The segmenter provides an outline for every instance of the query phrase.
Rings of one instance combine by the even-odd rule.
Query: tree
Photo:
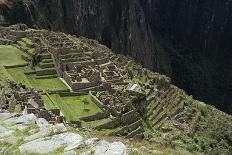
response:
[[[86,99],[82,99],[84,100],[82,101],[84,105],[84,110],[86,111],[89,110],[85,107],[89,104],[89,101]]]

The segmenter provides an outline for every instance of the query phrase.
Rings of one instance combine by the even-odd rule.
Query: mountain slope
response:
[[[196,98],[207,102],[226,112],[231,113],[231,103],[232,89],[231,91],[232,63],[231,46],[230,41],[232,36],[231,23],[232,2],[228,0],[216,1],[205,1],[199,0],[194,2],[190,0],[172,1],[168,0],[164,1],[158,0],[151,1],[147,0],[136,0],[132,1],[124,0],[103,1],[97,0],[91,1],[87,0],[61,0],[55,1],[33,0],[34,1],[17,0],[12,9],[3,12],[6,19],[12,23],[23,22],[30,26],[66,32],[80,36],[84,36],[96,39],[103,43],[118,53],[122,53],[130,56],[145,67],[163,73],[172,77],[174,83],[185,90]]]
[[[12,111],[19,109],[15,107],[29,107],[27,112],[40,116],[40,111],[38,107],[45,111],[54,109],[64,116],[63,121],[68,125],[76,127],[88,132],[93,131],[105,136],[118,136],[131,139],[135,142],[142,140],[140,144],[145,145],[152,150],[153,146],[172,147],[175,151],[181,148],[194,153],[217,154],[229,154],[232,148],[231,143],[232,117],[218,110],[211,106],[198,101],[189,96],[181,89],[173,85],[170,78],[164,75],[150,71],[137,64],[128,57],[114,54],[110,49],[94,40],[81,37],[80,38],[62,33],[43,30],[28,29],[26,25],[21,24],[8,27],[2,27],[0,32],[1,40],[2,57],[0,57],[1,65],[0,72],[4,74],[0,78],[1,89],[0,98],[0,105],[2,109]],[[30,98],[34,98],[35,102],[38,102],[38,106],[31,108]],[[50,122],[54,122],[53,115],[46,119]],[[34,89],[27,89],[29,87]]]

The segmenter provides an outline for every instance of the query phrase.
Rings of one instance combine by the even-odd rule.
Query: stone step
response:
[[[32,56],[35,54],[35,49],[31,48],[33,49],[29,49],[25,51],[24,52],[29,55]]]
[[[132,138],[137,135],[145,133],[144,132],[144,130],[141,126],[139,127],[135,130],[130,133],[126,136],[124,137],[127,138]]]
[[[129,133],[135,130],[140,126],[142,126],[142,120],[140,119],[138,120],[137,120],[134,122],[128,125],[124,126],[123,127],[118,129],[118,130],[111,133],[110,134],[111,136],[116,135],[125,136]]]
[[[26,49],[30,49],[26,46],[25,42],[24,42],[20,40],[21,41],[17,41],[17,45],[21,47],[24,47]]]
[[[25,43],[25,45],[29,48],[33,48],[33,44],[30,39],[24,38],[22,38],[21,41]]]
[[[81,53],[69,53],[67,54],[59,56],[61,57],[61,59],[75,58],[77,57],[81,57],[84,55]]]
[[[24,53],[21,54],[22,59],[26,61],[30,61],[32,58],[28,55]]]
[[[91,58],[89,57],[78,57],[76,58],[72,58],[62,59],[62,61],[63,63],[68,62],[77,62],[82,61],[91,60]]]
[[[151,106],[149,107],[149,110],[148,110],[148,117],[149,115],[152,114],[153,111],[155,110],[160,103],[159,101],[157,101],[150,104]],[[151,104],[152,104],[152,105]]]
[[[51,59],[52,58],[50,53],[44,53],[39,55],[42,57],[40,58],[45,59]]]
[[[35,79],[50,79],[57,78],[59,76],[56,74],[52,75],[48,75],[42,76],[36,76]]]
[[[128,126],[130,132],[131,132],[136,129],[140,126],[142,126],[142,120],[141,119],[133,123]]]
[[[149,118],[150,121],[155,121],[153,120],[157,118],[156,117],[163,111],[163,106],[162,105],[158,107],[156,111],[153,111],[153,116],[152,114]]]
[[[170,117],[171,117],[177,114],[178,111],[184,108],[184,101],[182,100],[170,113]]]
[[[160,128],[168,119],[168,117],[165,117],[162,121],[158,122],[154,127],[153,125],[153,129],[155,129],[155,130]]]
[[[164,99],[168,97],[167,96],[175,91],[173,88],[170,88],[164,92],[160,97],[160,99]]]
[[[152,127],[153,127],[159,123],[160,122],[167,117],[167,116],[166,112],[162,112],[158,114],[156,118],[152,123]]]
[[[55,68],[47,68],[45,69],[37,69],[36,71],[36,75],[39,76],[53,75],[56,75],[57,73]]]
[[[54,68],[54,64],[52,63],[41,63],[39,64],[40,68],[44,69],[47,68]]]
[[[40,62],[45,63],[49,63],[53,62],[53,59],[42,59],[42,61]]]

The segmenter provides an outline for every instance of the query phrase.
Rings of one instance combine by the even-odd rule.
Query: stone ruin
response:
[[[132,137],[139,135],[132,132],[137,131],[141,134],[143,130],[143,126],[140,119],[146,120],[153,130],[160,129],[168,122],[175,122],[173,124],[177,124],[183,122],[178,116],[181,112],[191,113],[188,118],[184,118],[189,130],[194,131],[192,127],[199,116],[194,110],[186,110],[186,104],[189,104],[191,101],[183,91],[171,85],[171,81],[168,77],[152,72],[137,65],[130,58],[120,55],[115,55],[107,48],[90,39],[82,38],[77,39],[69,35],[62,33],[49,32],[45,30],[30,30],[23,26],[5,28],[0,34],[4,40],[8,39],[14,42],[26,35],[31,39],[34,45],[35,51],[30,60],[38,61],[38,63],[31,63],[42,68],[40,70],[36,70],[36,74],[39,78],[59,76],[63,78],[72,89],[73,91],[80,92],[85,91],[90,93],[93,101],[106,113],[112,115],[115,119],[111,122],[99,126],[98,129],[105,128],[113,128],[123,125],[122,130],[113,133],[116,134]],[[27,108],[37,111],[40,106],[34,104],[34,100],[30,99],[32,104]],[[188,128],[182,128],[183,131]],[[0,98],[0,100],[4,100],[4,98]],[[10,34],[6,32],[11,31]]]
[[[37,91],[31,88],[27,88],[22,84],[18,84],[12,81],[8,81],[3,85],[1,85],[0,94],[0,109],[3,111],[15,112],[17,105],[20,110],[21,111],[26,114],[31,114],[31,113],[35,114],[38,118],[43,118],[47,120],[49,122],[53,124],[60,123],[64,120],[62,116],[60,116],[60,111],[59,109],[55,109],[47,110],[45,109],[41,94]]]

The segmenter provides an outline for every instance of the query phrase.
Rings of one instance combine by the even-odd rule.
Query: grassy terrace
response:
[[[14,65],[23,64],[27,62],[21,58],[21,51],[16,48],[12,46],[10,46],[0,45],[0,65]]]
[[[79,96],[65,97],[60,97],[59,95],[55,94],[54,95],[50,95],[51,99],[55,102],[56,105],[53,105],[54,107],[52,107],[52,104],[51,102],[47,102],[50,104],[46,104],[53,108],[56,107],[60,107],[59,108],[66,118],[66,121],[76,121],[80,119],[78,118],[85,116],[92,115],[98,112],[101,112],[101,109],[95,104],[90,100],[90,96],[88,95]],[[87,99],[89,103],[90,104],[86,105],[86,109],[88,109],[89,110],[84,110],[84,105],[83,100],[86,99]]]
[[[61,90],[66,90],[68,89],[64,83],[58,78],[44,79],[36,79],[36,77],[34,74],[30,75],[26,75],[24,74],[25,72],[34,71],[28,67],[18,67],[16,68],[11,68],[7,69],[7,71],[16,82],[25,84],[26,85],[29,87],[33,87],[38,90],[43,90],[48,91],[48,90],[52,91]]]
[[[3,66],[6,65],[10,66],[11,65],[15,65],[24,64],[27,62],[25,61],[21,58],[21,51],[16,48],[12,46],[10,46],[0,45],[0,82],[1,82],[7,79],[11,79],[11,80],[13,79],[7,71]]]
[[[54,91],[67,90],[67,86],[58,78],[38,79],[36,78],[36,74],[33,74],[34,70],[29,67],[25,66],[26,67],[20,67],[6,68],[3,66],[10,66],[23,64],[28,63],[20,57],[24,52],[12,46],[8,46],[0,45],[0,82],[9,79],[13,80],[18,83],[23,83],[28,87],[32,87],[38,90],[50,91]],[[48,96],[43,94],[42,98],[44,101],[46,109],[50,109],[59,108],[65,117],[68,122],[73,121],[77,121],[81,117],[95,114],[102,111],[98,106],[91,101],[89,95],[65,97],[62,97],[57,94],[53,94]],[[84,126],[93,127],[101,124],[110,121],[110,119],[103,119],[98,121],[88,122],[83,123]],[[87,110],[84,109],[84,105],[83,101],[84,99],[88,100],[89,104],[85,106]],[[28,75],[24,73],[33,73]],[[21,43],[24,44],[24,42]]]

